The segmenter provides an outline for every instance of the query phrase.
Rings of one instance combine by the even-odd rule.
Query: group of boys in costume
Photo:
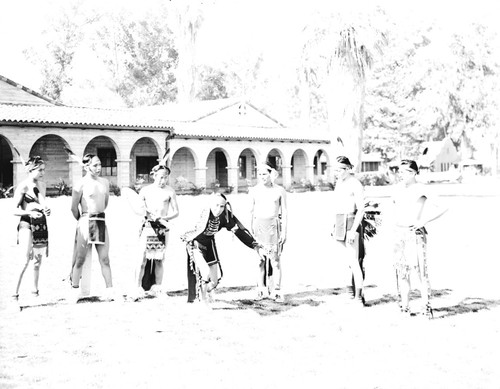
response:
[[[287,216],[286,211],[286,196],[285,191],[274,183],[275,168],[268,162],[258,166],[259,183],[249,192],[252,200],[251,223],[251,231],[244,227],[234,214],[224,194],[218,194],[213,197],[208,207],[202,212],[199,220],[194,229],[183,234],[181,238],[186,244],[188,260],[188,302],[192,302],[198,299],[209,302],[213,300],[213,291],[217,286],[223,274],[215,243],[215,234],[224,228],[234,233],[237,238],[248,247],[256,250],[259,255],[259,270],[257,300],[270,297],[279,302],[283,302],[283,296],[281,292],[281,271],[280,256],[282,247],[286,239]]]
[[[186,244],[187,258],[188,302],[199,300],[209,303],[213,300],[213,293],[223,275],[214,237],[222,228],[231,231],[243,244],[256,251],[259,259],[259,271],[256,300],[270,297],[279,303],[284,301],[281,289],[281,252],[287,236],[287,207],[285,190],[274,183],[277,173],[276,168],[267,162],[258,166],[258,184],[250,190],[251,208],[251,225],[249,231],[235,216],[225,196],[219,193],[212,196],[194,228],[182,235],[181,240]],[[402,182],[392,200],[393,211],[394,265],[396,272],[401,311],[409,315],[410,274],[415,271],[420,281],[425,309],[424,314],[432,316],[426,258],[427,232],[424,225],[443,213],[424,212],[428,196],[415,178],[419,168],[413,160],[403,160],[400,166]],[[100,177],[101,163],[98,157],[87,153],[80,162],[87,173],[73,189],[71,211],[77,222],[74,252],[70,278],[75,302],[83,296],[79,282],[90,287],[90,271],[83,266],[89,262],[89,253],[95,244],[106,288],[106,297],[110,300],[115,299],[109,257],[109,238],[104,214],[109,200],[109,181]],[[139,241],[140,258],[136,271],[134,299],[138,299],[149,289],[157,294],[162,292],[163,267],[169,234],[168,222],[179,215],[175,191],[167,184],[170,171],[165,158],[150,172],[155,182],[140,189],[139,196],[143,218]],[[355,301],[365,304],[363,289],[364,275],[363,261],[366,218],[363,187],[352,173],[352,165],[347,157],[337,157],[335,169],[336,183],[334,194],[333,236],[341,256],[345,258],[352,272],[353,287],[352,294]],[[45,187],[42,180],[46,164],[38,157],[32,157],[24,164],[29,177],[19,185],[15,192],[16,214],[21,218],[18,228],[19,243],[27,250],[14,297],[18,298],[22,277],[31,259],[35,260],[35,288],[34,293],[38,294],[39,270],[44,250],[48,251],[48,235],[46,218],[51,212],[45,205]],[[70,152],[71,158],[78,159]]]

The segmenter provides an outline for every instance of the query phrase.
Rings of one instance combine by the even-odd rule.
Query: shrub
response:
[[[111,194],[112,194],[116,196],[120,196],[121,194],[121,189],[115,184],[111,182],[110,181],[109,189]]]
[[[0,198],[9,198],[13,196],[13,186],[10,186],[6,188],[4,188],[3,184],[0,183]]]
[[[53,185],[53,188],[57,190],[56,196],[68,196],[72,194],[72,187],[66,184],[66,182],[61,178],[59,178],[59,182],[57,184]]]
[[[198,187],[193,183],[181,176],[180,176],[178,177],[177,177],[174,184],[174,188],[176,192],[188,192],[195,195],[199,195],[205,191],[205,187]]]
[[[387,185],[391,182],[390,181],[387,176],[383,173],[361,173],[357,175],[358,180],[359,179],[363,186],[383,186]]]

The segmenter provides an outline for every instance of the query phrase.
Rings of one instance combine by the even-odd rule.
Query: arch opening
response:
[[[170,183],[178,190],[187,190],[193,188],[196,182],[196,174],[195,170],[196,164],[193,151],[190,148],[182,147],[176,151],[172,157],[170,166],[171,168]]]
[[[11,146],[7,139],[4,136],[0,135],[0,190],[5,190],[9,188],[14,185],[14,171],[12,162],[13,158],[13,151]]]
[[[240,154],[238,158],[238,191],[247,192],[249,187],[254,186],[257,182],[257,156],[256,152],[249,148],[245,148]]]
[[[47,195],[55,194],[63,183],[65,184],[70,182],[70,169],[68,161],[68,156],[64,148],[69,146],[64,139],[57,135],[50,134],[43,136],[36,141],[31,148],[29,156],[39,155],[46,163],[46,172],[44,178],[47,188]],[[27,158],[28,156],[24,156],[22,157]]]
[[[302,149],[297,149],[293,154],[291,158],[291,170],[292,184],[302,183],[300,182],[307,179],[307,175],[306,169],[307,161],[307,157],[305,153]]]
[[[153,180],[150,174],[153,167],[158,164],[159,155],[157,146],[153,139],[145,137],[136,141],[133,146],[130,155],[131,164],[130,169],[130,183],[139,183],[144,184],[151,183]]]
[[[220,148],[215,148],[208,155],[206,164],[207,168],[206,181],[206,187],[210,189],[216,190],[218,187],[223,189],[228,188],[229,184],[228,175],[228,154],[224,149]]]
[[[92,139],[85,147],[84,154],[91,153],[98,156],[101,161],[102,168],[101,173],[101,177],[108,179],[112,184],[117,185],[118,170],[117,163],[118,154],[116,145],[112,139],[106,136],[99,136]]]

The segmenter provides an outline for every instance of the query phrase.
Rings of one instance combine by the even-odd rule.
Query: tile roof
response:
[[[278,128],[250,127],[238,127],[227,125],[208,125],[193,123],[179,123],[175,126],[175,137],[189,139],[213,139],[269,141],[287,141],[319,143],[330,143],[328,134],[324,133],[312,132],[307,134],[303,131],[290,128]]]
[[[250,103],[234,98],[207,101],[200,101],[187,104],[170,104],[158,106],[136,108],[138,111],[167,119],[172,122],[175,129],[176,138],[195,139],[259,140],[276,141],[293,141],[321,143],[330,143],[329,137],[326,132],[313,131],[307,132],[297,128],[287,127]]]
[[[12,125],[52,126],[67,127],[102,128],[129,129],[160,130],[171,129],[171,124],[163,119],[144,114],[142,115],[133,109],[104,109],[73,107],[59,106],[18,105],[5,104],[0,104],[0,123]]]
[[[277,141],[296,141],[330,143],[327,132],[311,132],[307,133],[298,129],[283,127],[276,122],[275,127],[253,126],[247,123],[240,125],[236,123],[220,124],[216,122],[205,123],[201,118],[191,119],[176,112],[161,112],[157,110],[149,110],[133,108],[125,109],[104,109],[58,106],[13,105],[8,104],[0,104],[0,124],[22,126],[47,126],[62,127],[97,128],[147,130],[173,130],[177,138],[202,139],[262,140]]]
[[[0,125],[91,128],[173,131],[178,138],[197,139],[213,139],[287,141],[330,143],[328,133],[310,132],[306,133],[302,130],[287,127],[250,103],[237,98],[233,98],[193,102],[184,104],[174,103],[158,106],[116,109],[106,109],[79,107],[71,107],[58,104],[31,90],[0,75]]]

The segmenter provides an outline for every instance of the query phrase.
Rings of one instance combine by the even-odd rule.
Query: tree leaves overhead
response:
[[[174,45],[173,35],[161,16],[151,15],[145,20],[130,20],[121,15],[112,18],[108,26],[104,26],[97,33],[101,47],[106,50],[100,50],[103,62],[107,64],[109,70],[112,75],[112,81],[115,90],[124,100],[128,106],[155,105],[175,100],[177,91],[175,80],[175,71],[178,55]]]
[[[213,1],[187,4],[181,0],[148,2],[146,11],[138,13],[125,12],[125,7],[109,7],[98,12],[87,7],[85,2],[69,0],[47,25],[45,47],[26,51],[31,60],[39,64],[44,77],[41,92],[63,103],[67,97],[64,92],[78,85],[97,91],[108,90],[129,106],[152,105],[172,101],[234,97],[247,98],[281,121],[305,129],[329,128],[333,144],[339,136],[346,147],[354,145],[359,149],[361,140],[364,151],[380,151],[386,159],[417,156],[421,142],[449,137],[464,155],[470,157],[489,148],[490,152],[498,149],[499,138],[500,64],[500,41],[496,30],[468,15],[451,25],[445,25],[439,17],[430,18],[434,12],[416,17],[408,13],[396,13],[395,9],[347,3],[311,2],[286,3],[286,10],[270,3],[265,6],[266,17],[256,12],[250,15],[252,8],[264,5],[260,2],[245,7],[245,14],[238,14],[236,4]],[[237,50],[219,50],[222,42],[205,40],[201,48],[199,42],[206,24],[223,28],[221,38],[234,35]],[[83,72],[74,70],[82,51],[103,66],[98,78],[83,80]],[[252,17],[252,39],[242,39],[240,31],[225,30],[227,25],[237,30],[239,22]],[[217,57],[225,54],[224,60],[200,60],[199,53],[209,45]],[[285,43],[278,33],[294,46],[289,53],[281,50]],[[276,43],[271,48],[266,41],[257,41],[259,36]],[[72,104],[78,104],[78,94],[73,93]],[[234,10],[228,14],[221,12],[228,8]]]
[[[42,74],[42,82],[40,88],[41,93],[57,102],[61,102],[61,96],[65,88],[71,85],[74,77],[72,73],[73,62],[76,54],[85,38],[85,34],[94,23],[99,20],[99,15],[89,9],[86,9],[84,4],[80,1],[69,2],[62,7],[55,13],[45,29],[42,33],[41,46],[31,47],[24,50],[24,54],[31,62],[39,64],[40,70]]]
[[[476,24],[463,29],[460,33],[447,31],[430,24],[423,24],[406,35],[393,36],[399,33],[398,29],[393,30],[386,60],[377,67],[368,87],[365,150],[392,150],[391,158],[404,156],[415,157],[419,152],[419,145],[425,141],[442,139],[449,135],[456,145],[469,157],[480,145],[480,139],[493,128],[498,116],[495,97],[498,93],[498,65],[493,56],[494,49],[492,45],[496,38],[483,26]]]

